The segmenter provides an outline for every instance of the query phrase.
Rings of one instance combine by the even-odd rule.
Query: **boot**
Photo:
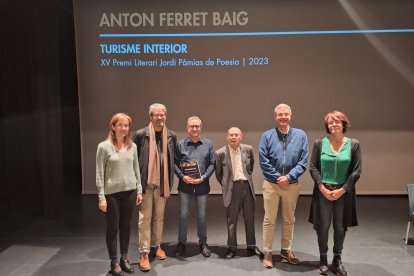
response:
[[[140,270],[145,272],[150,270],[151,268],[149,257],[149,254],[144,252],[140,254],[139,266]]]
[[[332,271],[338,276],[346,276],[347,274],[347,272],[345,268],[342,264],[341,257],[340,255],[336,255],[338,256],[334,256],[332,263]]]
[[[134,273],[134,269],[131,265],[126,256],[121,256],[120,261],[120,266],[123,271],[129,274],[133,274]]]
[[[111,260],[111,265],[110,263],[111,269],[109,273],[113,275],[114,276],[123,276],[124,274],[117,260],[115,259],[113,260]]]
[[[328,275],[328,267],[327,256],[320,256],[320,262],[318,268],[318,272],[323,275]]]

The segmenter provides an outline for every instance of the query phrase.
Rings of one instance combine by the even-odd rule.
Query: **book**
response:
[[[199,167],[198,162],[189,162],[185,163],[182,163],[181,166],[183,174],[192,178],[196,179],[201,178],[201,175]]]

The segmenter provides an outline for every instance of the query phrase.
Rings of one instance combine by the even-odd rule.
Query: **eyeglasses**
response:
[[[201,128],[201,125],[189,125],[188,128],[192,129],[193,128],[197,129]]]
[[[159,118],[164,118],[165,116],[165,114],[153,114],[152,117]]]

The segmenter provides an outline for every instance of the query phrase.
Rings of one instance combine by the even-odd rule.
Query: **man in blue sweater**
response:
[[[272,245],[279,204],[281,202],[282,210],[282,228],[281,251],[280,256],[291,264],[299,264],[299,260],[294,254],[291,249],[295,218],[295,209],[300,189],[300,185],[298,179],[305,171],[307,166],[308,152],[308,146],[307,137],[304,131],[300,129],[290,127],[290,123],[292,115],[291,108],[285,104],[280,104],[275,107],[275,121],[277,127],[264,132],[261,139],[259,149],[259,162],[264,175],[263,192],[264,206],[265,212],[263,224],[263,250],[264,254],[263,265],[267,268],[273,268],[272,251]]]

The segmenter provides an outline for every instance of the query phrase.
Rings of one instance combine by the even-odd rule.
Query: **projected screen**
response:
[[[77,49],[84,193],[96,193],[95,180],[95,157],[97,144],[106,138],[111,116],[118,112],[127,112],[133,119],[132,131],[149,125],[148,106],[153,103],[164,103],[168,108],[167,126],[178,133],[179,139],[186,137],[186,119],[195,114],[203,120],[202,135],[213,140],[216,150],[226,144],[225,133],[230,126],[239,126],[244,133],[244,142],[254,146],[256,157],[254,177],[257,192],[261,193],[262,177],[257,154],[260,137],[265,130],[275,127],[273,109],[279,103],[287,103],[292,107],[293,115],[291,126],[303,129],[308,135],[310,152],[315,139],[325,136],[323,122],[324,115],[333,110],[341,110],[349,116],[351,123],[348,135],[361,141],[363,153],[363,174],[357,190],[364,194],[405,194],[405,185],[414,179],[414,145],[413,106],[414,99],[414,3],[410,1],[257,1],[158,1],[74,0]],[[313,184],[307,171],[301,179],[303,195],[311,192]],[[221,188],[212,175],[212,193],[221,193]]]

